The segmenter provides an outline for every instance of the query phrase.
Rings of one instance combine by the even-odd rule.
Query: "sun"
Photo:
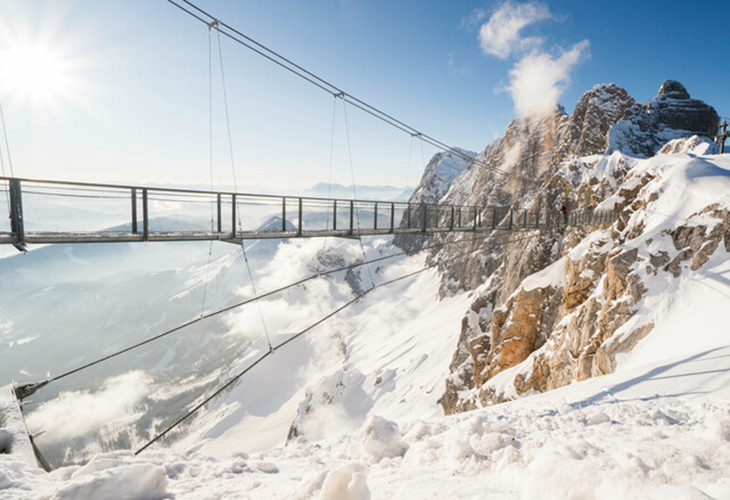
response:
[[[77,88],[74,72],[74,61],[60,50],[40,44],[32,45],[27,45],[0,49],[0,87],[13,98],[37,106],[47,105],[54,106],[65,100],[72,100]]]

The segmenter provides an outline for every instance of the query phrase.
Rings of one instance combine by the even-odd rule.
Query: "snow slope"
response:
[[[126,450],[98,454],[85,465],[66,466],[47,475],[10,455],[0,455],[0,496],[6,498],[88,499],[109,497],[145,499],[294,498],[344,499],[447,498],[730,499],[730,341],[726,335],[730,317],[730,265],[724,245],[719,245],[705,264],[693,271],[686,262],[676,280],[666,273],[643,276],[648,292],[632,322],[654,321],[655,327],[632,351],[618,359],[616,373],[446,418],[435,401],[441,395],[461,318],[471,299],[467,293],[438,301],[439,277],[433,269],[375,291],[363,300],[270,357],[239,384],[212,403],[186,428],[188,434],[170,447],[155,446],[136,457]],[[646,236],[654,235],[652,252],[667,244],[664,231],[687,223],[697,211],[714,202],[730,207],[730,155],[719,157],[679,154],[634,162],[635,175],[651,171],[657,180],[646,188],[662,192],[647,205],[643,222]],[[423,268],[424,256],[416,255],[361,269],[356,277],[320,279],[264,303],[262,311],[274,339],[287,337],[352,297],[354,288],[385,282]],[[363,252],[358,245],[306,241],[285,244],[256,272],[257,286],[263,290],[312,271],[312,264],[327,267]],[[248,349],[216,373],[221,382],[267,346],[242,329],[260,319],[255,309],[246,309],[226,317],[226,326],[250,342]],[[560,262],[527,280],[528,288],[561,281]],[[144,373],[128,372],[126,383],[108,381],[107,389],[141,387],[146,383]],[[387,241],[373,240],[363,250],[372,257],[394,251]],[[509,384],[519,366],[495,376],[494,383]],[[643,238],[625,244],[645,245]],[[709,218],[694,221],[712,226]]]

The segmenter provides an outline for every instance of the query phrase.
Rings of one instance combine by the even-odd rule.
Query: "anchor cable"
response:
[[[143,451],[162,438],[216,397],[260,363],[279,349],[285,346],[304,335],[355,303],[359,301],[364,297],[377,289],[385,287],[421,273],[440,265],[443,261],[428,265],[420,269],[415,271],[376,285],[362,292],[352,299],[305,328],[291,337],[280,343],[272,350],[267,351],[263,354],[250,365],[232,377],[223,385],[217,389],[185,414],[135,452],[135,455],[139,455]],[[481,250],[474,250],[446,259],[448,261],[466,257]]]

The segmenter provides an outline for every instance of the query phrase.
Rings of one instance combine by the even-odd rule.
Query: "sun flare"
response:
[[[58,101],[70,99],[75,90],[75,82],[73,76],[73,62],[61,52],[52,48],[38,45],[36,46],[16,47],[0,50],[0,66],[2,70],[0,78],[0,86],[15,98],[29,102],[34,105],[44,104],[57,105]]]

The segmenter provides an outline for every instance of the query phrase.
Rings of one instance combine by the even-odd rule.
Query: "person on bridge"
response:
[[[567,225],[568,221],[568,209],[566,205],[564,204],[563,203],[561,210],[563,217],[564,224]]]

